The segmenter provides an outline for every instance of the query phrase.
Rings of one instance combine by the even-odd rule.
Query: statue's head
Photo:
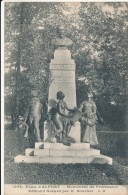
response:
[[[41,93],[40,90],[34,88],[34,89],[31,90],[31,97],[33,98],[37,98],[41,97]]]
[[[60,47],[66,47],[73,44],[72,40],[66,37],[65,34],[65,30],[63,26],[58,26],[57,31],[59,37],[57,38],[52,40],[52,44]]]
[[[57,94],[57,98],[58,100],[62,100],[65,96],[65,95],[62,91],[58,91]]]
[[[32,97],[38,97],[38,93],[37,90],[33,89],[32,91],[31,89],[31,93]]]
[[[93,96],[94,95],[90,92],[87,93],[87,98],[92,98]]]
[[[58,32],[60,37],[61,38],[65,36],[64,29],[64,27],[63,26],[59,26],[58,28]]]
[[[85,94],[85,99],[87,100],[93,98],[93,95],[91,91],[87,91]]]

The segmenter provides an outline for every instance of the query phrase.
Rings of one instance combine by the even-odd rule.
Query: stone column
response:
[[[76,65],[73,59],[71,59],[71,54],[70,50],[63,46],[57,48],[54,53],[54,59],[52,59],[49,67],[51,76],[50,77],[49,98],[48,96],[49,103],[50,105],[50,102],[58,101],[56,97],[57,92],[59,91],[63,91],[65,95],[64,101],[65,101],[70,108],[72,108],[76,107],[76,82],[75,75]],[[70,132],[69,136],[73,137],[76,141],[76,142],[80,142],[80,136],[81,138],[80,131],[80,123],[78,122],[76,122],[75,127],[72,127]],[[50,127],[46,127],[46,129],[48,128]]]

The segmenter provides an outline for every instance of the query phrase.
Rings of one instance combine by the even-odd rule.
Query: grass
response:
[[[128,185],[127,179],[128,169],[124,166],[122,166],[115,162],[112,166],[108,165],[102,165],[94,164],[96,165],[84,164],[69,164],[67,165],[63,164],[59,165],[43,164],[26,164],[20,163],[22,164],[16,164],[13,162],[6,162],[5,165],[5,183],[18,184],[62,184],[75,185],[75,184],[84,185]]]
[[[25,163],[18,164],[14,163],[14,159],[13,157],[19,154],[24,154],[25,148],[29,147],[28,142],[24,140],[22,134],[19,132],[15,132],[11,130],[7,130],[9,131],[5,131],[5,165],[4,163],[5,169],[5,183],[8,184],[62,184],[77,185],[75,184],[84,185],[128,185],[127,177],[128,173],[127,160],[127,147],[126,143],[128,133],[124,134],[106,133],[107,132],[98,133],[98,137],[100,144],[101,153],[113,157],[113,165],[106,165],[108,164],[103,165],[95,164],[67,164],[69,165],[62,164],[58,165],[54,164],[55,165],[47,164],[23,164]]]

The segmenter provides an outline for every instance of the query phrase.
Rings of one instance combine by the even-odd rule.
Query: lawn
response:
[[[28,142],[24,140],[22,134],[19,132],[15,132],[11,130],[5,130],[5,162],[4,166],[5,172],[5,183],[8,184],[55,184],[68,184],[77,185],[75,184],[84,185],[99,185],[97,184],[104,185],[128,185],[127,177],[128,173],[127,158],[127,149],[126,145],[127,141],[128,133],[118,133],[110,132],[112,133],[102,132],[97,132],[100,145],[101,153],[109,156],[113,158],[113,165],[109,165],[105,164],[106,165],[92,164],[67,164],[69,165],[62,164],[58,165],[44,164],[22,164],[24,163],[18,164],[14,163],[14,157],[19,154],[24,154],[25,148],[29,147]]]

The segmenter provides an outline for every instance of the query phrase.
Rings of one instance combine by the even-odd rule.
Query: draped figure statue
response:
[[[83,113],[83,116],[81,120],[81,125],[82,139],[81,137],[82,141],[83,142],[87,142],[91,144],[92,145],[97,145],[98,143],[98,141],[96,133],[96,128],[97,118],[98,120],[97,115],[97,109],[96,105],[92,99],[90,99],[94,96],[90,93],[87,94],[87,99],[81,103],[80,109]],[[101,117],[100,120],[103,120]]]

